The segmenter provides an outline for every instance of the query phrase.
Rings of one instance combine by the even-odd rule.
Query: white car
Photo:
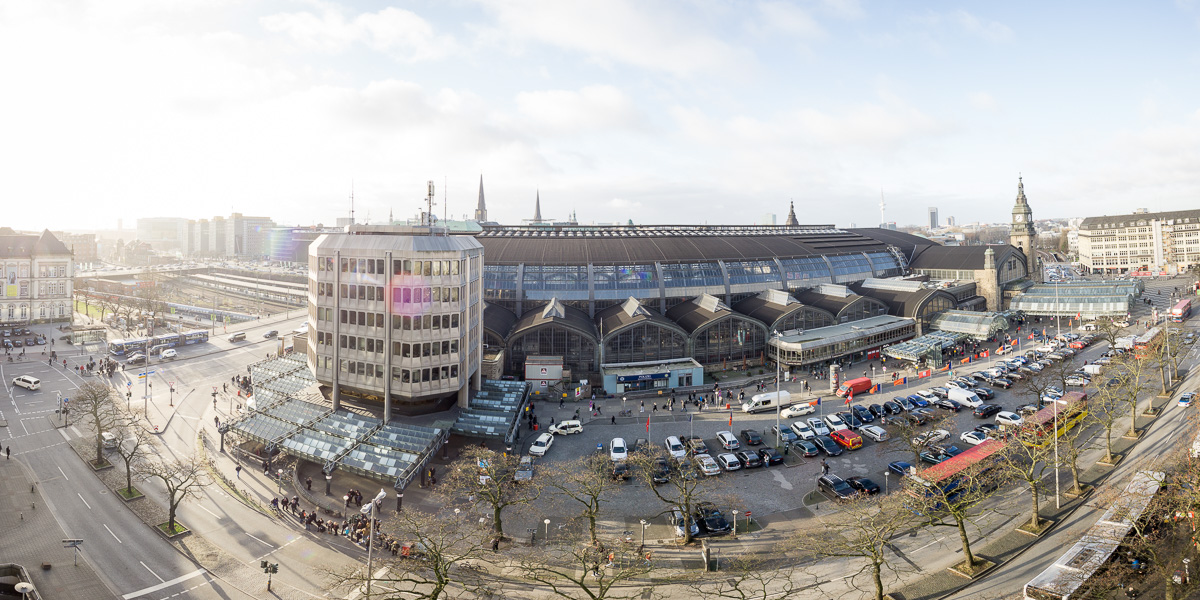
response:
[[[610,442],[609,451],[610,459],[615,462],[625,461],[628,457],[628,448],[624,438],[613,438]]]
[[[946,430],[940,429],[936,429],[922,433],[912,439],[913,446],[926,446],[946,440],[950,437],[950,433]]]
[[[832,414],[825,417],[825,423],[829,426],[830,430],[838,430],[842,429],[849,430],[849,427],[844,420],[835,414]]]
[[[721,431],[716,434],[717,440],[725,450],[732,451],[740,450],[740,443],[736,437],[730,431]]]
[[[178,354],[177,354],[176,350],[168,348],[161,352],[161,359],[172,359],[177,358]]]
[[[1005,411],[996,414],[995,419],[996,423],[1002,426],[1015,427],[1023,425],[1024,421],[1022,417],[1016,413]]]
[[[916,391],[916,395],[917,395],[929,401],[935,400],[938,396],[932,390],[928,389],[924,389]]]
[[[978,430],[966,431],[960,435],[960,440],[971,445],[977,445],[987,440],[988,438],[986,434]]]
[[[1091,383],[1089,379],[1083,376],[1076,375],[1072,375],[1067,377],[1063,382],[1068,386],[1080,387],[1084,387]]]
[[[720,474],[721,470],[716,461],[709,454],[698,454],[693,457],[693,459],[698,469],[706,476],[715,476]]]
[[[741,462],[733,453],[725,453],[718,455],[716,460],[725,471],[733,471],[738,470],[742,467]]]
[[[554,439],[553,434],[547,433],[542,433],[534,440],[529,449],[529,454],[537,456],[544,456],[553,443]]]
[[[790,428],[800,439],[805,440],[815,439],[816,434],[809,425],[802,421],[796,421],[791,423]]]
[[[40,386],[40,380],[34,377],[26,375],[22,375],[13,379],[13,385],[23,387],[29,390],[37,390]]]
[[[671,457],[678,460],[682,460],[686,458],[687,452],[680,440],[677,436],[670,436],[665,440],[664,445]]]
[[[795,418],[816,412],[816,406],[806,403],[802,403],[789,406],[782,409],[780,415],[783,418]]]
[[[829,435],[831,429],[819,418],[813,417],[808,419],[807,418],[807,423],[816,435]]]
[[[865,437],[869,438],[876,442],[882,442],[888,440],[890,437],[886,431],[881,427],[874,425],[865,425],[858,430],[858,433]]]

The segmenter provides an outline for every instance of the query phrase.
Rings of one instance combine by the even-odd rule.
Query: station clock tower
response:
[[[1012,218],[1010,238],[1010,244],[1023,252],[1026,256],[1027,270],[1035,281],[1040,280],[1036,275],[1040,267],[1034,247],[1036,232],[1033,223],[1032,211],[1027,201],[1024,191],[1022,177],[1018,178],[1018,194],[1012,212]]]

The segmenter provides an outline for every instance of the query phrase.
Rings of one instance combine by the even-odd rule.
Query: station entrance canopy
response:
[[[831,360],[895,343],[915,335],[916,322],[909,318],[881,315],[837,325],[801,331],[788,331],[770,338],[767,345],[767,356],[789,366],[800,366]]]
[[[883,354],[890,358],[918,363],[923,359],[932,366],[939,367],[943,364],[943,353],[945,349],[952,347],[961,341],[972,336],[965,333],[942,331],[936,331],[912,340],[889,346],[883,350]]]
[[[936,331],[965,334],[976,340],[987,340],[998,332],[1006,331],[1010,325],[1009,319],[1002,313],[955,310],[947,310],[937,315],[931,323],[931,328]]]
[[[1034,285],[1025,292],[1012,298],[1009,308],[1022,311],[1028,315],[1072,317],[1078,315],[1085,319],[1094,319],[1100,317],[1125,317],[1131,310],[1134,298],[1140,294],[1142,282],[1123,281],[1079,282],[1068,282]]]

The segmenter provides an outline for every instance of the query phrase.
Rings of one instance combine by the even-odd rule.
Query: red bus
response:
[[[1163,331],[1161,327],[1156,326],[1140,336],[1135,340],[1133,346],[1135,358],[1142,359],[1151,355],[1160,341]]]
[[[959,454],[940,463],[931,466],[914,475],[906,477],[910,484],[908,489],[910,493],[917,494],[923,488],[936,488],[948,492],[962,485],[964,475],[972,473],[977,474],[989,467],[986,463],[982,469],[976,470],[976,466],[988,462],[1005,447],[1005,443],[994,439],[990,439],[971,447]]]
[[[1071,391],[1046,406],[1026,420],[1022,428],[1022,442],[1028,446],[1042,447],[1053,442],[1055,438],[1060,437],[1088,416],[1087,393],[1080,391]]]
[[[1171,321],[1176,323],[1180,323],[1189,318],[1192,308],[1192,298],[1187,298],[1179,301],[1176,305],[1172,307],[1170,315]]]

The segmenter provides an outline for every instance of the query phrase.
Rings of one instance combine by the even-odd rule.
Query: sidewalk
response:
[[[74,550],[63,547],[61,540],[68,537],[46,505],[40,489],[31,493],[33,484],[25,466],[17,459],[7,460],[0,456],[0,481],[5,482],[0,492],[0,504],[5,508],[0,513],[0,537],[9,541],[5,546],[3,561],[22,565],[29,575],[35,588],[43,598],[116,598],[85,560],[81,560],[75,565]],[[50,569],[43,569],[42,564],[50,564]]]

